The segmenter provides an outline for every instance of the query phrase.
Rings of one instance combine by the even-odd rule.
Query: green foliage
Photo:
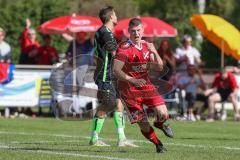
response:
[[[77,10],[76,8],[75,8],[78,12],[80,14],[96,16],[98,16],[98,13],[100,9],[106,6],[113,6],[117,14],[118,18],[124,18],[129,17],[138,16],[139,12],[138,11],[138,3],[134,2],[136,1],[123,0],[119,1],[113,0],[83,0],[79,2]]]
[[[176,37],[174,46],[176,47],[179,43],[181,39],[181,37],[185,34],[189,34],[193,36],[194,37],[196,33],[196,31],[193,26],[189,23],[189,20],[192,14],[197,12],[197,8],[196,1],[194,0],[152,0],[148,1],[140,0],[139,3],[140,3],[140,7],[141,15],[148,15],[160,18],[161,19],[174,26],[178,31],[178,37]]]
[[[231,21],[234,25],[235,23],[235,25],[239,30],[240,28],[240,0],[236,0],[235,2],[234,0],[234,9],[231,14],[230,17],[231,17]]]
[[[7,30],[7,34],[6,41],[9,42],[13,49],[13,54],[14,62],[17,63],[20,51],[20,47],[19,38],[25,26],[25,19],[29,17],[32,22],[32,26],[35,28],[47,20],[60,16],[75,13],[82,15],[98,16],[99,9],[105,6],[110,5],[114,6],[119,19],[124,18],[138,16],[138,15],[145,16],[147,15],[157,17],[176,27],[179,35],[175,38],[170,38],[171,43],[175,49],[179,45],[181,38],[184,34],[189,34],[196,38],[197,29],[191,25],[189,20],[193,13],[198,13],[198,7],[197,0],[123,0],[119,1],[113,0],[8,0],[0,0],[0,4],[1,8],[0,13],[1,27]],[[206,0],[206,8],[205,13],[214,14],[223,17],[238,28],[240,28],[240,0]],[[203,60],[206,61],[206,67],[211,67],[215,68],[219,67],[220,60],[216,59],[216,57],[220,57],[219,50],[204,38],[203,44],[195,39],[194,44],[200,50],[203,55]],[[66,41],[59,35],[53,35],[53,45],[58,49],[59,53],[65,52],[67,45]],[[230,64],[234,62],[232,58],[226,57],[226,63]],[[41,41],[40,35],[37,40]],[[161,39],[157,39],[158,42]]]

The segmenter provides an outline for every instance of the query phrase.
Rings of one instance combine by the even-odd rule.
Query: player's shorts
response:
[[[127,90],[120,92],[120,96],[122,100],[126,107],[131,123],[135,123],[140,121],[144,119],[147,115],[144,110],[142,105],[146,105],[149,109],[152,109],[160,105],[164,105],[165,104],[164,100],[157,91],[155,88],[154,90],[144,91],[131,91]]]
[[[116,104],[116,98],[118,98],[115,87],[115,83],[113,81],[107,82],[100,81],[96,81],[96,83],[98,87],[97,97],[100,104],[105,105],[115,108]]]

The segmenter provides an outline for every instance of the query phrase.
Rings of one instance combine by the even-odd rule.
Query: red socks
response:
[[[163,144],[161,142],[157,137],[152,127],[150,127],[150,129],[148,133],[147,132],[143,132],[141,129],[141,132],[144,136],[146,138],[150,141],[156,145]]]

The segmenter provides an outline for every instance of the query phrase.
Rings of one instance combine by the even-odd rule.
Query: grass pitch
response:
[[[128,138],[133,140],[141,147],[137,148],[120,148],[116,146],[117,140],[113,119],[107,119],[102,132],[100,136],[108,143],[112,146],[110,147],[92,147],[88,146],[90,130],[92,126],[92,121],[64,121],[53,119],[42,118],[31,119],[6,119],[0,118],[0,160],[86,160],[98,159],[115,160],[158,160],[156,159],[166,160],[236,160],[240,159],[240,123],[232,122],[216,122],[212,123],[200,122],[186,122],[170,121],[172,127],[175,133],[175,139],[166,138],[161,131],[156,129],[155,130],[165,145],[168,150],[165,154],[156,154],[154,145],[147,142],[143,136],[140,133],[137,125],[133,125],[127,124],[126,130],[126,134]]]

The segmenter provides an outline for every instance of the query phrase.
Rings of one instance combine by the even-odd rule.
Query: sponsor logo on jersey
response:
[[[143,53],[144,57],[145,60],[149,59],[149,51]]]
[[[132,70],[136,72],[146,71],[147,67],[147,64],[142,64],[140,65],[132,66]]]

